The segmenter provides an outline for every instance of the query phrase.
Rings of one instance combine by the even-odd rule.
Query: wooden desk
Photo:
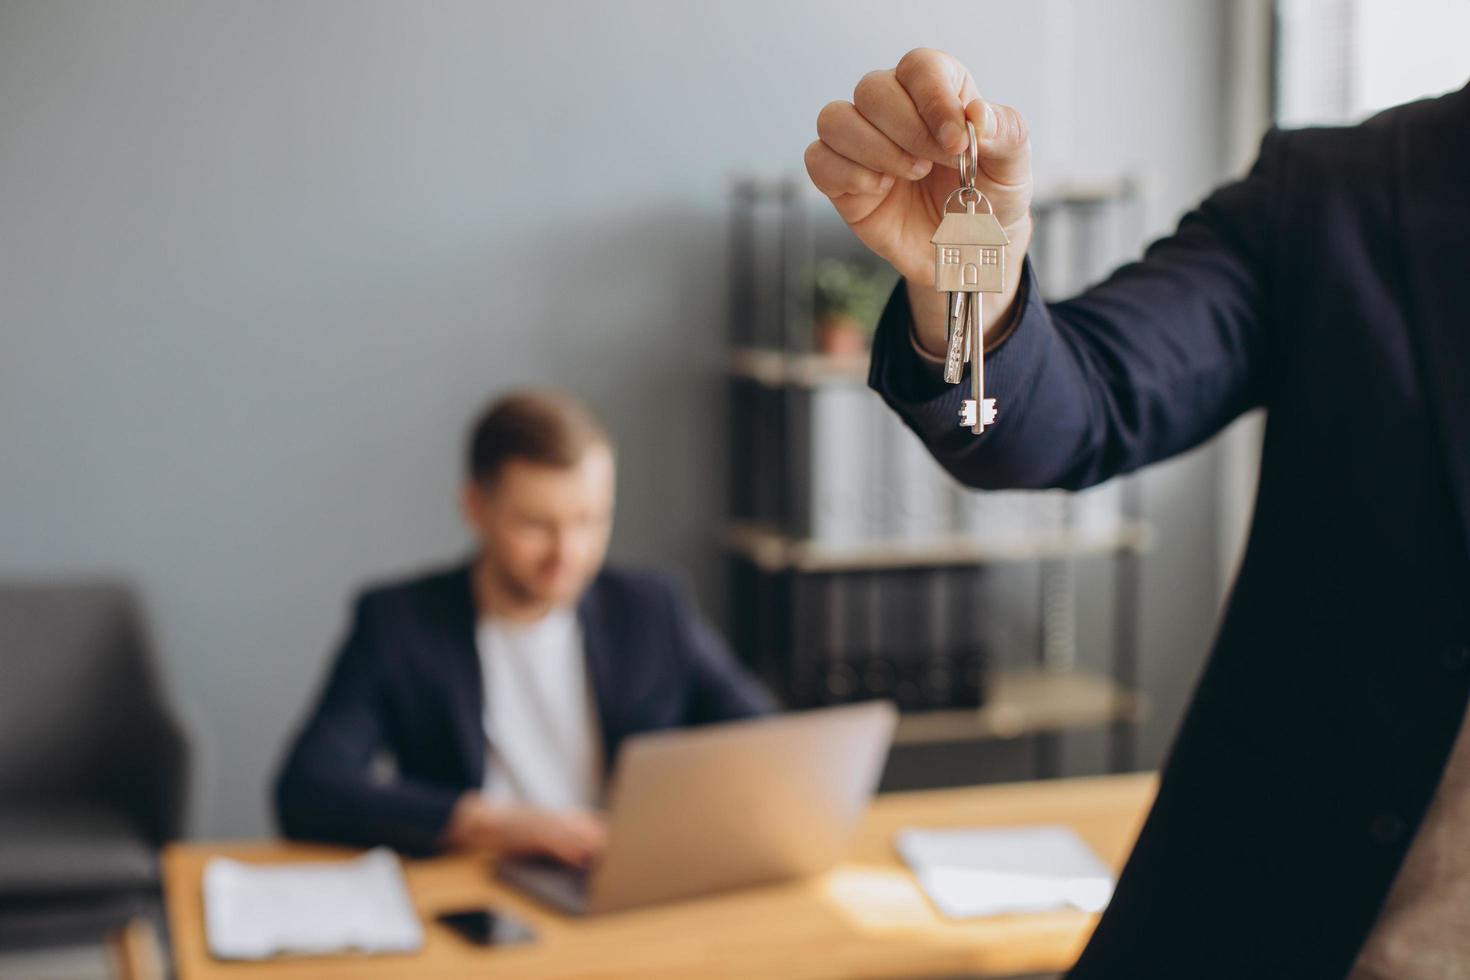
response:
[[[817,878],[582,920],[562,916],[491,880],[484,857],[452,856],[405,863],[415,905],[428,922],[425,948],[415,956],[286,958],[263,963],[228,963],[212,960],[206,951],[202,925],[201,870],[209,856],[226,855],[250,861],[299,860],[347,856],[339,849],[283,843],[175,844],[163,856],[167,910],[180,980],[231,978],[242,980],[491,976],[498,978],[827,978],[975,974],[994,976],[1065,970],[1075,960],[1096,922],[1097,916],[1071,911],[950,922],[934,911],[892,849],[893,834],[901,827],[1056,822],[1072,826],[1115,869],[1121,868],[1156,791],[1154,775],[1138,774],[884,795],[874,801],[849,861]],[[516,912],[537,927],[540,939],[533,945],[498,950],[474,948],[431,919],[438,911],[490,903]]]

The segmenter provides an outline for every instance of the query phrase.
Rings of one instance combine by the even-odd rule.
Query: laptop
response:
[[[610,912],[814,874],[828,869],[844,855],[879,781],[898,715],[890,701],[870,702],[631,736],[621,745],[610,794],[608,847],[596,865],[576,870],[549,859],[514,859],[498,862],[497,877],[555,907],[575,915]]]

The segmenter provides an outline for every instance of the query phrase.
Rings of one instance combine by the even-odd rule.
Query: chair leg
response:
[[[107,937],[106,945],[116,980],[165,980],[162,952],[153,923],[145,917],[140,916],[132,919],[124,925],[110,932]]]

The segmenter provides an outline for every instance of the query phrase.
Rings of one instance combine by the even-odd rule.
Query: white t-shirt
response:
[[[492,801],[550,808],[587,808],[601,805],[603,774],[602,748],[595,703],[587,677],[582,633],[574,609],[564,607],[533,623],[517,623],[486,616],[477,625],[476,640],[484,681],[484,728],[488,744],[483,794]]]

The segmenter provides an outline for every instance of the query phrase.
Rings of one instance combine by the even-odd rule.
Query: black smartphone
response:
[[[483,907],[472,909],[458,910],[437,914],[436,919],[450,928],[472,943],[488,947],[521,944],[534,940],[535,932],[529,925],[494,908]]]

